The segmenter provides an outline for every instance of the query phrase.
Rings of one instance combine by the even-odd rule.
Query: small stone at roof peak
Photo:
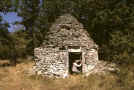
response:
[[[63,24],[70,24],[75,23],[75,24],[79,22],[77,20],[73,15],[69,14],[65,14],[61,16],[59,16],[59,19],[58,17],[57,22],[61,22]]]

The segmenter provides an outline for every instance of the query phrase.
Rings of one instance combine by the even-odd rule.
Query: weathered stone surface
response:
[[[68,14],[66,14],[64,15],[59,17],[49,30],[48,35],[45,40],[41,47],[37,48],[34,49],[35,63],[35,65],[33,69],[37,74],[40,74],[45,76],[54,77],[61,77],[65,78],[66,77],[70,74],[69,71],[69,65],[70,67],[69,60],[69,53],[76,52],[80,52],[82,53],[81,57],[82,67],[82,73],[85,75],[89,75],[90,73],[104,71],[99,68],[104,67],[104,65],[101,65],[99,60],[98,59],[98,47],[95,43],[90,37],[86,30],[84,29],[82,24],[77,21],[74,17]]]
[[[36,48],[35,51],[35,59],[36,63],[34,67],[34,70],[38,73],[36,74],[46,75],[51,77],[52,76],[56,76],[63,77],[62,74],[63,76],[65,72],[66,74],[66,69],[65,71],[66,66],[64,62],[64,51],[62,54],[59,53],[62,53],[57,50],[58,49],[52,48]],[[59,55],[63,55],[61,56]]]

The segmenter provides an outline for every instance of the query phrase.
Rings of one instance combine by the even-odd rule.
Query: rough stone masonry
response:
[[[40,47],[34,49],[35,62],[34,71],[38,74],[51,77],[60,77],[64,78],[69,76],[71,73],[72,64],[75,60],[76,59],[80,59],[82,64],[82,68],[81,73],[85,75],[89,75],[90,73],[103,71],[102,67],[99,60],[98,59],[98,46],[91,38],[88,33],[84,28],[82,24],[78,22],[78,21],[76,18],[69,14],[65,14],[61,16],[60,16],[51,27],[48,32],[46,37],[43,43]],[[100,68],[97,68],[98,67]]]

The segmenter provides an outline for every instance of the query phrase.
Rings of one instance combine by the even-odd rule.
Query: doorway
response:
[[[82,52],[69,52],[69,73],[71,74],[76,73],[71,69],[73,69],[74,65],[73,67],[74,64],[73,63],[77,62],[78,66],[79,65],[81,64],[81,66],[79,67],[77,67],[78,72],[79,70],[78,74],[81,73],[82,73],[82,66],[81,61],[82,63]],[[78,62],[76,61],[80,61]]]

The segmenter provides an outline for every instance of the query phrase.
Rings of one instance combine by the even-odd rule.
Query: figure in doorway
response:
[[[72,68],[72,72],[78,74],[81,72],[81,66],[82,68],[81,60],[76,60],[73,64]]]

